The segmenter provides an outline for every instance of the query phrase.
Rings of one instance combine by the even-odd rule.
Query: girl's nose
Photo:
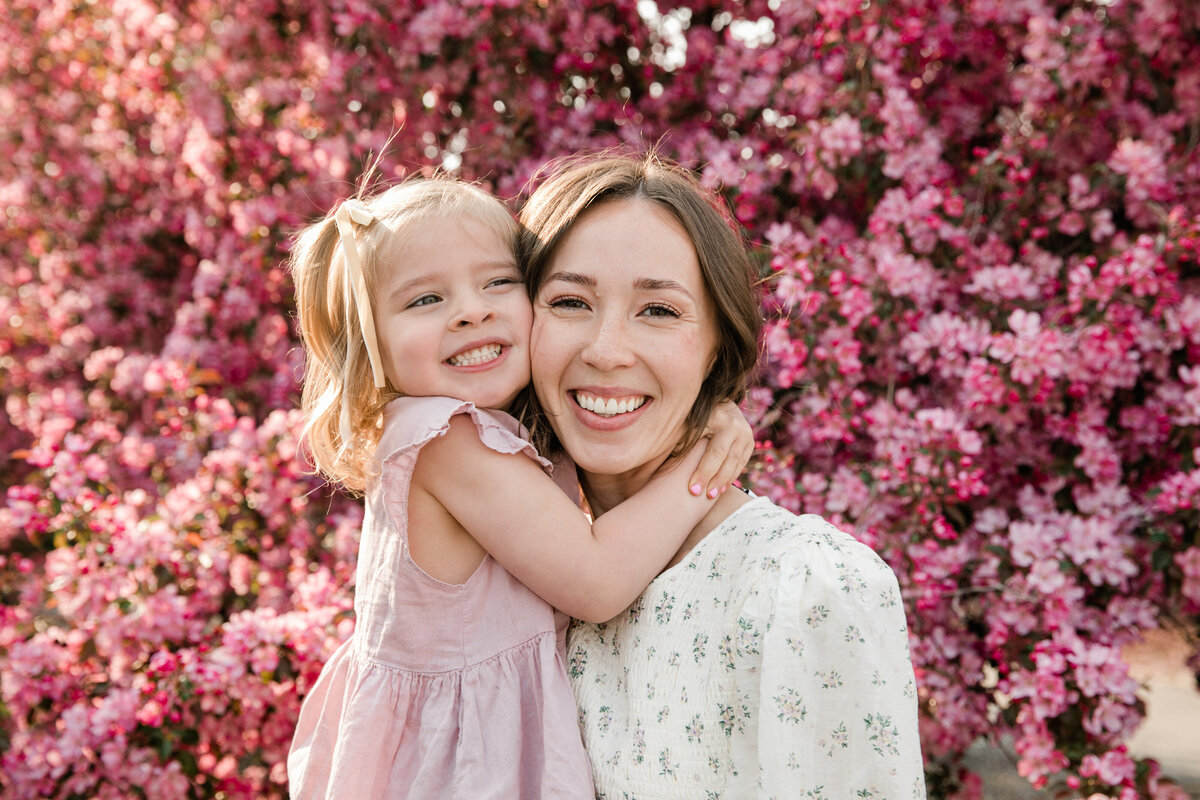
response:
[[[474,296],[462,299],[457,308],[452,323],[454,327],[461,328],[482,324],[495,318],[496,314],[495,307],[483,297]]]

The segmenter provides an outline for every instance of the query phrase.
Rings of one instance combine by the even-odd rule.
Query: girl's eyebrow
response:
[[[397,286],[388,296],[388,300],[392,300],[401,295],[414,290],[424,285],[437,283],[439,276],[436,272],[431,271],[408,279]],[[506,260],[498,259],[478,265],[483,269],[512,271],[520,274],[520,270],[515,260]]]
[[[408,279],[403,282],[394,289],[389,295],[388,300],[393,300],[423,285],[431,284],[435,282],[437,276],[431,274],[427,274]]]
[[[520,265],[513,259],[511,260],[498,260],[490,261],[482,265],[484,267],[490,269],[499,269],[520,271]]]

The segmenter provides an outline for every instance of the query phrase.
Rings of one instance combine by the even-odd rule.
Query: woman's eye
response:
[[[426,294],[418,297],[411,301],[407,307],[410,308],[430,305],[441,301],[439,296],[432,294]]]
[[[647,316],[656,317],[664,317],[677,318],[682,315],[678,310],[668,305],[655,303],[648,306],[644,309],[642,313]]]
[[[586,309],[588,306],[581,298],[568,296],[552,298],[545,303],[549,308],[556,309]]]

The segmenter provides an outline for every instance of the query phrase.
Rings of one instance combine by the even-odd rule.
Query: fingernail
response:
[[[720,491],[716,488],[713,488],[708,492],[708,496],[710,499],[714,499],[718,497]]]
[[[700,496],[702,492],[702,485],[699,483],[694,483],[690,488],[690,492],[695,496]]]

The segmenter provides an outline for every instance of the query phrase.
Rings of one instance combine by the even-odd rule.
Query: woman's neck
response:
[[[597,518],[618,505],[644,487],[653,476],[657,465],[618,475],[601,475],[579,471],[579,481],[593,518]]]
[[[593,518],[597,518],[618,505],[644,487],[653,475],[657,465],[650,469],[643,468],[630,474],[618,475],[597,475],[579,471],[579,481]],[[736,489],[729,489],[718,498],[707,513],[685,538],[676,554],[666,566],[670,567],[682,560],[698,543],[738,508],[751,499],[745,493]]]

